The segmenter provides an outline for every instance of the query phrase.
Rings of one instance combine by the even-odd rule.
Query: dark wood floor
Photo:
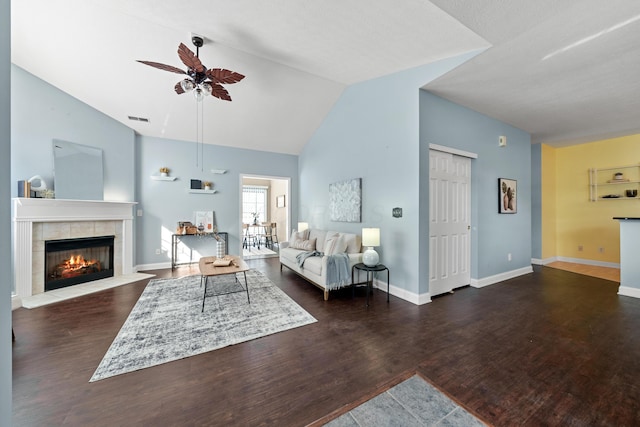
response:
[[[88,381],[145,286],[145,281],[33,310],[19,309],[12,313],[17,340],[13,345],[13,418],[15,426],[234,425],[304,426],[346,409],[407,374],[417,372],[481,419],[493,425],[640,426],[640,300],[616,295],[618,283],[545,267],[536,267],[534,273],[481,289],[465,288],[420,307],[393,297],[388,305],[382,291],[375,294],[370,308],[366,308],[363,288],[353,301],[349,290],[323,302],[322,292],[287,270],[280,272],[277,259],[249,261],[250,266],[261,270],[319,321],[314,324],[208,353],[92,383]],[[196,274],[186,266],[174,275]],[[161,276],[171,276],[168,270],[154,272]]]

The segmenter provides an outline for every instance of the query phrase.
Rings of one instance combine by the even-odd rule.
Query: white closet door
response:
[[[430,244],[429,255],[430,295],[432,296],[448,292],[456,288],[470,284],[470,191],[471,159],[435,150],[430,150],[430,215],[429,234]]]

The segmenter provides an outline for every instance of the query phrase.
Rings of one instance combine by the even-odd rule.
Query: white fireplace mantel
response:
[[[32,296],[32,287],[34,258],[33,237],[34,223],[69,222],[73,223],[91,221],[115,221],[118,225],[118,231],[122,236],[120,248],[121,252],[121,268],[116,268],[123,274],[133,274],[133,207],[137,202],[88,201],[32,198],[13,198],[13,257],[15,288],[17,296],[22,297]]]

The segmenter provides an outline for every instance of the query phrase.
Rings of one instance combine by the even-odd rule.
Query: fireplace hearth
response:
[[[100,279],[114,276],[114,236],[91,237],[45,241],[45,277],[44,290],[48,291]]]

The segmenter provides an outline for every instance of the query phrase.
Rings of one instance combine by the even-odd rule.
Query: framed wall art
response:
[[[499,205],[499,214],[510,214],[517,213],[517,181],[512,179],[503,178],[499,178],[498,181]]]
[[[285,195],[281,195],[276,197],[276,206],[277,208],[281,208],[285,207]]]
[[[357,178],[329,184],[329,203],[330,217],[331,221],[344,222],[361,222],[361,178]]]

